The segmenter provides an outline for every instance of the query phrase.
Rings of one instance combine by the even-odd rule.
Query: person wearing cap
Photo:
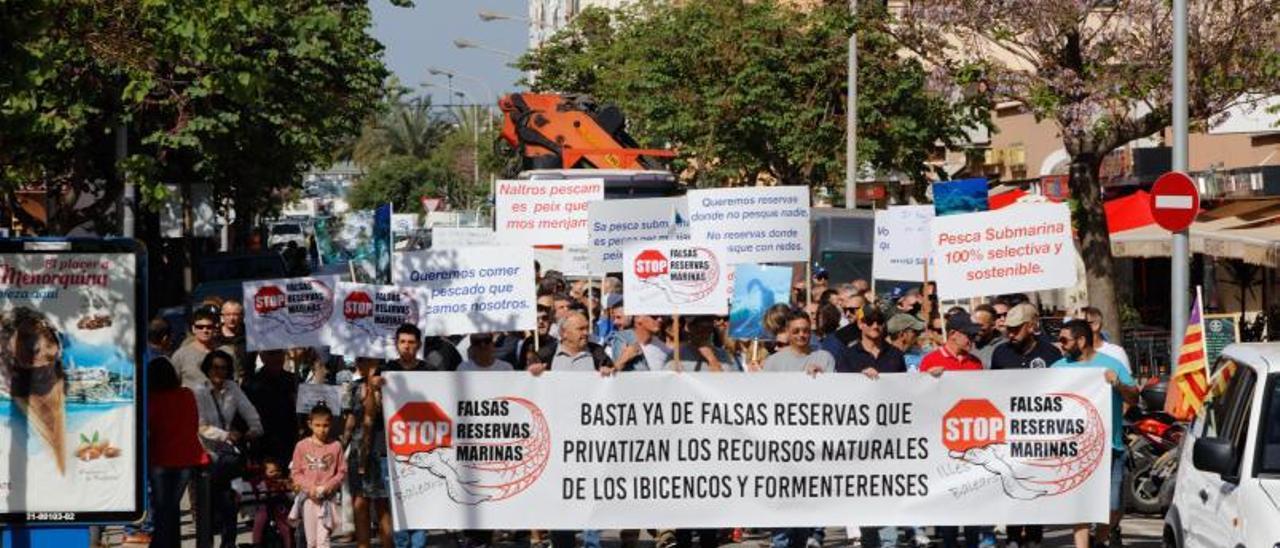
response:
[[[979,326],[972,322],[968,314],[962,311],[949,314],[946,323],[946,337],[943,344],[923,358],[920,367],[921,371],[927,372],[935,376],[940,376],[945,371],[983,370],[982,363],[970,353],[973,338],[979,333]]]
[[[1006,315],[1005,322],[1007,331],[1006,343],[996,348],[992,356],[991,369],[1034,369],[1047,368],[1063,356],[1056,346],[1036,333],[1038,322],[1038,312],[1035,306],[1029,303],[1021,303],[1009,309]]]
[[[925,354],[918,344],[918,337],[926,326],[925,322],[911,314],[898,313],[892,316],[886,323],[889,343],[902,352],[907,371],[912,372],[918,371],[921,362]]]
[[[877,308],[868,305],[860,315],[858,323],[861,334],[860,340],[850,347],[842,359],[836,365],[836,371],[845,373],[849,372],[860,373],[875,380],[881,373],[903,373],[907,371],[903,353],[896,347],[885,342],[885,315]]]

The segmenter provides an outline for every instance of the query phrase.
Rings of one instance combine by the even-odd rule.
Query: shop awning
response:
[[[1280,269],[1280,199],[1235,201],[1202,213],[1189,230],[1191,251],[1219,258],[1238,259],[1247,263]],[[1171,253],[1171,234],[1154,223],[1112,232],[1111,237],[1113,254],[1118,257],[1168,257]],[[1107,203],[1109,218],[1112,202]]]

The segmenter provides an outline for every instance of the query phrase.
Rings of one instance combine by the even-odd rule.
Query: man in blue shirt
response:
[[[1127,368],[1117,360],[1096,350],[1093,331],[1086,321],[1072,321],[1064,326],[1059,335],[1059,341],[1065,356],[1051,367],[1086,367],[1103,368],[1106,381],[1113,388],[1112,409],[1112,450],[1110,505],[1110,524],[1099,524],[1097,538],[1108,539],[1111,528],[1117,524],[1122,513],[1121,495],[1125,457],[1125,448],[1123,432],[1123,408],[1122,401],[1136,404],[1138,395],[1136,384]],[[1074,531],[1075,547],[1080,548],[1090,548],[1089,524],[1077,524]]]

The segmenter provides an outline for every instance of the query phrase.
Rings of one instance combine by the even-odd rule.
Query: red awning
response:
[[[1115,233],[1150,225],[1155,223],[1150,207],[1151,198],[1149,193],[1143,189],[1132,194],[1108,201],[1104,205],[1109,233]]]
[[[1013,204],[1020,198],[1029,194],[1021,189],[1016,188],[1010,191],[990,196],[989,199],[989,210],[997,210]]]

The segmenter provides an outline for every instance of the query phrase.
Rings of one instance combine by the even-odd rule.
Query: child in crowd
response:
[[[346,472],[346,461],[343,457],[341,445],[328,439],[334,413],[322,402],[314,407],[307,418],[312,435],[298,442],[295,448],[290,466],[297,496],[290,518],[296,520],[300,518],[304,525],[308,547],[330,547],[329,536],[338,523],[338,504],[340,488]]]
[[[265,545],[265,535],[270,521],[274,519],[274,526],[286,548],[291,548],[293,544],[293,529],[287,518],[290,508],[290,494],[292,490],[290,482],[281,463],[268,456],[263,462],[262,475],[251,482],[252,491],[259,504],[254,516],[253,541],[255,546]]]

